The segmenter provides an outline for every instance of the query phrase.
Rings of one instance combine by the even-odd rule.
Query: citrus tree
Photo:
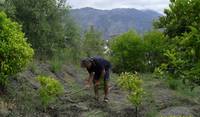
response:
[[[141,105],[144,93],[144,91],[142,87],[142,82],[143,82],[137,74],[136,74],[125,72],[126,73],[121,73],[121,75],[119,77],[118,81],[117,81],[119,86],[124,89],[128,91],[129,93],[128,97],[127,97],[130,102],[136,107],[136,117],[138,114],[138,107]]]
[[[0,13],[0,85],[1,91],[3,91],[8,82],[8,77],[17,73],[21,71],[27,64],[31,59],[34,53],[33,49],[30,46],[26,41],[25,35],[24,34],[21,30],[21,26],[15,22],[13,22],[9,19],[7,17],[5,13],[1,12]]]
[[[166,37],[166,43],[168,47],[165,51],[164,54],[167,58],[160,68],[159,68],[155,71],[162,73],[165,77],[170,76],[166,78],[180,79],[186,84],[188,84],[193,88],[200,85],[200,31],[200,17],[199,13],[200,7],[200,1],[198,0],[170,0],[171,2],[169,6],[169,9],[165,9],[165,15],[160,18],[154,25],[158,28],[162,28]]]
[[[56,97],[63,93],[64,92],[64,88],[62,84],[58,81],[50,77],[42,76],[38,76],[36,79],[38,80],[41,86],[39,89],[39,94],[42,104],[45,110],[46,108],[49,104],[54,102],[56,101]]]

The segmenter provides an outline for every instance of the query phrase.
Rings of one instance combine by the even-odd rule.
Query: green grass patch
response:
[[[173,90],[177,90],[179,87],[180,85],[181,87],[182,83],[180,80],[176,79],[168,79],[166,80],[169,87],[169,88]]]
[[[80,54],[76,54],[78,53],[73,49],[68,48],[64,48],[64,49],[55,50],[53,57],[52,57],[50,61],[49,59],[49,62],[51,66],[51,71],[55,73],[55,72],[59,72],[62,68],[63,65],[66,64],[72,64],[77,65],[78,62],[79,64],[79,59],[81,55]]]
[[[51,61],[50,59],[51,71],[55,73],[60,71],[64,62],[57,57],[54,57],[54,59],[53,57]]]
[[[200,87],[195,87],[192,91],[190,87],[186,86],[182,83],[182,86],[181,84],[177,90],[177,93],[178,91],[181,95],[191,97],[189,98],[200,100]]]
[[[41,72],[38,67],[37,64],[36,60],[34,60],[29,64],[29,68],[31,71],[32,72],[35,74],[39,75]]]

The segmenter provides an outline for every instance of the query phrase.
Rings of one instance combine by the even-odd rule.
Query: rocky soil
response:
[[[50,65],[41,63],[36,65],[36,68],[28,68],[25,72],[18,74],[14,79],[13,77],[11,81],[6,94],[0,97],[0,116],[3,117],[135,117],[135,110],[134,106],[129,103],[126,98],[127,94],[126,92],[119,89],[114,82],[116,77],[112,76],[111,80],[110,101],[107,103],[103,102],[103,91],[100,91],[102,95],[100,101],[95,101],[93,91],[92,89],[87,90],[83,90],[83,80],[87,75],[87,73],[79,68],[72,66],[64,66],[60,72],[53,73],[51,70]],[[181,95],[165,86],[160,80],[144,80],[144,88],[146,89],[146,93],[143,104],[141,105],[138,117],[166,117],[173,116],[196,117],[200,117],[200,106],[199,101]],[[38,99],[38,94],[37,89],[39,88],[39,84],[35,79],[36,75],[48,75],[53,77],[60,81],[64,85],[65,89],[65,95],[59,97],[56,104],[51,104],[45,112],[41,107],[41,105]]]

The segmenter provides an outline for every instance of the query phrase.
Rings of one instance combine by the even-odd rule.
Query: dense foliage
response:
[[[101,33],[95,30],[93,26],[91,26],[89,30],[85,32],[83,41],[83,45],[82,46],[84,54],[89,57],[94,56],[102,56],[104,51],[104,42],[101,36]]]
[[[144,57],[144,46],[143,42],[141,38],[137,33],[133,31],[130,31],[114,38],[111,42],[110,46],[111,50],[111,60],[114,65],[114,69],[116,72],[131,71],[142,71],[144,68],[144,61],[143,63]]]
[[[40,83],[41,87],[39,89],[39,93],[42,104],[44,107],[45,108],[51,103],[55,102],[56,101],[56,97],[63,93],[64,92],[64,88],[60,82],[50,77],[40,76],[38,76],[37,79]]]
[[[167,58],[167,61],[162,64],[161,67],[156,70],[156,71],[160,73],[164,76],[168,78],[180,79],[194,88],[196,84],[197,85],[200,85],[200,31],[200,18],[199,11],[200,1],[198,0],[171,0],[170,8],[166,10],[165,11],[166,16],[161,17],[159,21],[155,24],[161,28],[164,28],[164,32],[166,36],[168,47],[164,54]]]
[[[186,32],[190,32],[191,31],[190,26],[194,27],[198,30],[200,30],[200,20],[199,13],[200,9],[199,4],[200,6],[200,1],[198,0],[170,0],[171,2],[170,6],[169,4],[169,9],[165,9],[164,13],[166,14],[160,18],[158,22],[155,23],[155,26],[158,28],[164,28],[164,32],[167,36],[172,37],[180,36],[184,33]]]
[[[117,72],[123,72],[128,71],[132,72],[136,71],[143,72],[151,72],[155,70],[153,69],[161,64],[164,59],[164,57],[162,54],[165,47],[164,42],[165,38],[161,31],[157,31],[155,31],[157,30],[146,33],[143,38],[133,31],[130,31],[114,38],[112,39],[110,43],[111,55],[111,61],[113,62],[114,66],[114,70]]]
[[[128,99],[135,107],[136,105],[136,110],[137,108],[137,107],[141,105],[144,93],[144,91],[142,87],[142,81],[138,75],[139,74],[135,74],[124,72],[126,73],[123,73],[119,76],[118,83],[119,86],[128,91],[129,91]]]
[[[0,84],[1,88],[5,86],[7,83],[9,75],[10,76],[15,74],[19,72],[25,67],[32,57],[34,52],[33,53],[33,49],[30,46],[26,41],[26,37],[25,39],[24,34],[21,30],[21,26],[15,22],[13,22],[9,19],[7,17],[5,13],[1,12],[0,13]]]
[[[69,12],[69,8],[66,4],[66,0],[7,0],[4,4],[4,9],[7,14],[14,20],[22,24],[23,30],[28,38],[28,42],[30,42],[35,50],[37,57],[45,56],[50,57],[55,53],[58,48],[73,47],[77,49],[76,42],[77,44],[77,39],[79,39],[79,34],[77,28],[72,19]]]
[[[163,54],[164,50],[168,47],[165,44],[165,39],[166,41],[164,34],[162,32],[155,30],[145,33],[144,38],[143,36],[144,41],[145,51],[145,61],[146,67],[145,71],[149,72],[153,72],[155,68],[159,66],[164,60],[165,62],[165,58]]]

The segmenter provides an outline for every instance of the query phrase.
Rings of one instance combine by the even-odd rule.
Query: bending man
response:
[[[104,81],[104,95],[105,93],[104,100],[106,102],[108,102],[108,96],[109,90],[108,86],[109,76],[109,72],[111,68],[111,66],[110,62],[100,57],[90,57],[92,58],[87,58],[82,60],[81,63],[81,67],[86,68],[89,74],[89,78],[86,81],[87,84],[86,87],[90,87],[91,83],[93,82],[94,85],[95,99],[99,100],[97,99],[99,99],[99,95],[98,90],[100,82],[101,81],[99,81],[102,77]]]

